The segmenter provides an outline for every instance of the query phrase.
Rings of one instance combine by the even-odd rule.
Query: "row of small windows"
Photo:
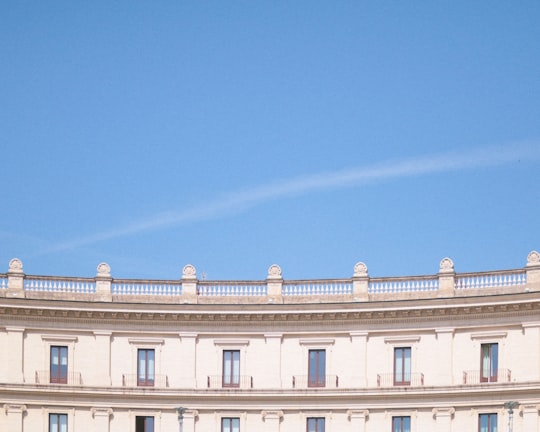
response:
[[[326,349],[311,349],[308,355],[308,387],[326,387]],[[498,375],[498,343],[493,343],[481,344],[480,382],[496,382]],[[411,347],[395,347],[394,351],[393,372],[393,385],[411,385]],[[155,386],[155,349],[138,349],[137,356],[137,386]],[[63,384],[68,382],[68,348],[64,346],[51,346],[50,353],[50,382]],[[222,366],[222,387],[240,387],[240,350],[224,350]]]
[[[478,432],[497,432],[497,414],[491,413],[486,414],[480,414],[478,420]],[[49,416],[49,432],[68,432],[67,423],[67,414],[51,414]],[[135,432],[154,432],[154,417],[150,416],[137,416],[135,420]],[[408,416],[396,416],[392,418],[392,432],[411,432],[411,418]],[[240,432],[240,419],[235,417],[221,418],[221,432]],[[320,417],[307,418],[306,425],[307,432],[325,432],[325,418]]]

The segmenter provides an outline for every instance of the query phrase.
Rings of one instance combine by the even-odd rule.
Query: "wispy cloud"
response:
[[[157,214],[147,219],[134,222],[123,226],[81,237],[54,245],[47,249],[47,253],[69,250],[112,239],[160,229],[192,223],[203,220],[216,219],[239,213],[266,202],[327,190],[355,187],[377,182],[395,180],[401,178],[426,175],[485,167],[494,167],[522,160],[540,159],[540,141],[531,141],[524,143],[513,144],[497,147],[487,147],[464,151],[431,155],[398,160],[391,160],[378,164],[322,173],[284,180],[226,193],[202,204],[187,209]]]

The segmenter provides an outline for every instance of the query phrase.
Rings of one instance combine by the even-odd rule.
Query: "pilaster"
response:
[[[110,428],[110,418],[113,413],[113,409],[106,407],[94,407],[90,410],[94,419],[94,429],[93,427],[94,432],[109,432]]]
[[[440,408],[434,408],[432,412],[436,421],[436,425],[435,432],[451,432],[452,424],[452,418],[456,410],[452,407],[442,407]]]
[[[538,422],[539,424],[539,405],[525,405],[522,407],[523,423],[523,431],[528,432],[539,432]]]
[[[264,424],[264,432],[279,432],[281,419],[283,418],[283,411],[279,410],[263,410],[261,414]]]
[[[366,421],[369,416],[369,410],[349,410],[347,414],[350,422],[351,422],[351,432],[366,432]]]
[[[179,335],[181,341],[182,365],[182,376],[179,378],[183,381],[179,384],[182,386],[186,385],[189,388],[196,388],[196,358],[197,360],[196,350],[197,333],[189,332],[181,332]]]
[[[27,409],[26,405],[18,404],[4,404],[4,409],[7,416],[7,427],[6,432],[23,432],[23,417],[24,413]]]
[[[111,375],[111,332],[103,331],[94,331],[96,347],[95,355],[95,379],[97,385],[110,386],[112,382]]]
[[[7,337],[7,345],[10,351],[6,351],[5,360],[5,366],[7,375],[6,378],[10,383],[24,383],[24,364],[23,357],[24,349],[23,345],[24,341],[24,335],[25,329],[18,327],[6,327]]]

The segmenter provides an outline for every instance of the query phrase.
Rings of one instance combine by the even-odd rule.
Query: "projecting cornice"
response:
[[[505,295],[461,298],[337,304],[275,305],[240,306],[230,305],[182,305],[130,304],[118,303],[110,304],[89,302],[85,303],[77,302],[4,298],[0,300],[0,316],[6,327],[17,326],[47,328],[90,328],[95,331],[101,328],[122,329],[140,328],[143,321],[145,328],[160,330],[227,329],[238,329],[244,327],[248,330],[270,329],[275,330],[285,327],[289,330],[314,328],[323,323],[327,329],[368,329],[375,326],[434,326],[446,323],[445,327],[487,319],[503,323],[506,318],[522,317],[525,322],[537,322],[540,317],[540,297],[537,292]]]

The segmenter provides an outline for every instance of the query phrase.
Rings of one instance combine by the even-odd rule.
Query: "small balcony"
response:
[[[297,375],[292,377],[292,387],[297,389],[316,388],[339,388],[339,377],[336,375],[326,375],[322,377],[311,377],[307,375]]]
[[[69,371],[68,370],[67,374],[58,376],[51,376],[50,371],[46,370],[47,371],[35,371],[35,383],[42,385],[82,385],[81,372]]]
[[[386,373],[382,374],[377,374],[377,387],[417,387],[424,386],[424,373],[409,373],[402,375],[398,375],[391,373]]]
[[[495,374],[491,372],[490,376],[486,376],[482,374],[480,370],[464,371],[463,374],[463,384],[468,385],[480,384],[487,383],[507,383],[511,382],[511,370],[507,369],[498,369]]]
[[[253,389],[253,377],[248,375],[231,376],[215,375],[213,376],[207,376],[207,388],[212,389],[222,388],[231,389]]]
[[[136,387],[165,388],[169,387],[168,376],[166,375],[154,375],[151,377],[146,377],[142,378],[135,374],[122,374],[122,387]]]

